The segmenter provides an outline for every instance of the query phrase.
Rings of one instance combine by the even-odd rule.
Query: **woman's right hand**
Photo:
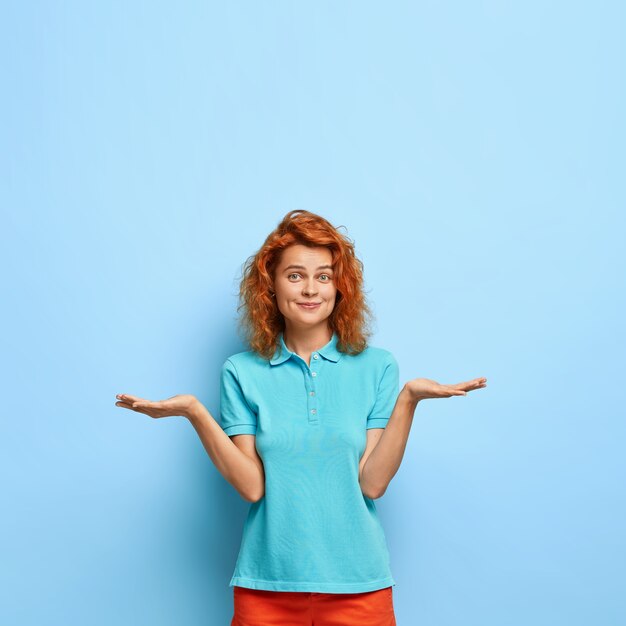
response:
[[[153,401],[126,394],[119,394],[115,397],[119,400],[114,405],[124,408],[126,408],[151,416],[149,417],[158,418],[170,416],[180,416],[189,417],[190,410],[198,400],[195,396],[188,394],[176,395],[170,398],[159,401]]]

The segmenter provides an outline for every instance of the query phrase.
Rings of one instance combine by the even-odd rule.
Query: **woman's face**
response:
[[[291,325],[300,329],[308,329],[320,324],[327,326],[327,319],[333,311],[337,291],[332,266],[332,254],[327,247],[310,247],[295,243],[284,250],[274,275],[274,288],[277,305],[284,317],[287,326]],[[315,303],[315,306],[306,307],[303,303]]]

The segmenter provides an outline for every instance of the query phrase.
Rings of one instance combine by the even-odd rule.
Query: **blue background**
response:
[[[489,385],[464,397],[425,401],[418,406],[403,463],[378,507],[385,528],[395,577],[394,599],[399,626],[491,626],[618,625],[626,620],[625,580],[624,331],[625,12],[623,2],[232,2],[228,3],[84,2],[2,3],[0,19],[1,86],[0,125],[1,164],[2,372],[0,623],[30,625],[228,624],[232,613],[231,577],[248,506],[215,469],[191,425],[182,416],[158,420],[114,406],[116,392],[156,399],[192,392],[219,417],[219,368],[227,356],[244,348],[235,330],[240,268],[289,209],[308,208],[345,227],[365,265],[366,287],[378,319],[372,344],[392,350],[401,365],[401,382],[421,376],[449,384],[485,375]]]

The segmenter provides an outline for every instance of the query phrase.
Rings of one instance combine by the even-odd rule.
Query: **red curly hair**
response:
[[[267,237],[261,248],[244,262],[239,291],[238,313],[243,310],[239,320],[239,327],[251,349],[267,360],[271,359],[277,347],[279,333],[285,330],[285,319],[271,295],[275,270],[279,263],[284,249],[296,243],[312,247],[322,246],[330,249],[337,292],[334,309],[328,319],[331,330],[337,333],[337,349],[343,353],[358,354],[364,350],[371,335],[370,324],[374,317],[363,290],[363,264],[355,255],[353,242],[323,217],[305,210],[292,210],[286,214],[278,225]]]

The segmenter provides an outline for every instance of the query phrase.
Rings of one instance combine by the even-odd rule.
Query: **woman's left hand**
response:
[[[433,380],[422,378],[413,379],[406,383],[404,387],[414,400],[418,401],[430,398],[441,398],[461,395],[464,396],[470,391],[485,387],[487,379],[483,377],[464,382],[453,384],[441,384]]]

